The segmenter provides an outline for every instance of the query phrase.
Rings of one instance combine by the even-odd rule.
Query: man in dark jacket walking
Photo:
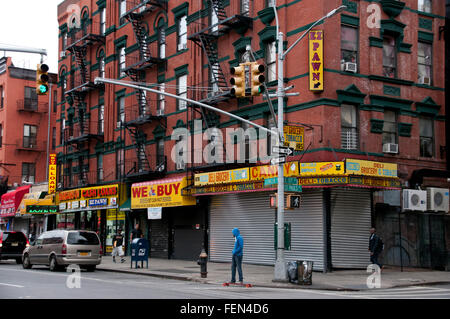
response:
[[[238,228],[234,228],[232,232],[234,237],[235,237],[235,243],[234,248],[232,252],[232,274],[231,283],[235,283],[236,281],[236,268],[237,268],[239,276],[239,281],[242,285],[243,281],[242,266],[243,253],[243,250],[244,242],[242,237]]]
[[[369,244],[370,260],[372,264],[378,265],[381,270],[383,266],[378,261],[379,254],[380,254],[383,248],[381,242],[380,238],[376,233],[376,229],[371,227],[370,231],[371,235],[369,239]]]

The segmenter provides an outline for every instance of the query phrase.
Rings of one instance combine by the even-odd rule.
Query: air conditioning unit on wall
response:
[[[344,71],[349,72],[356,73],[357,71],[357,64],[352,62],[346,62],[344,65]]]
[[[431,79],[432,78],[423,76],[419,78],[419,84],[431,85]]]
[[[441,211],[448,212],[449,210],[449,189],[439,188],[434,188],[431,187],[427,188],[427,209],[431,211]]]
[[[383,144],[383,153],[398,154],[398,144],[390,143],[385,143],[387,144]]]
[[[402,211],[410,210],[413,211],[426,211],[427,209],[427,191],[408,189],[404,189],[403,192],[403,204]]]

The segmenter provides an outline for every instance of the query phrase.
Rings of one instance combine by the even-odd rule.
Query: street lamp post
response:
[[[278,103],[278,119],[279,141],[282,147],[283,138],[284,124],[284,98],[286,95],[283,82],[284,76],[284,61],[287,54],[305,37],[311,29],[323,21],[346,9],[346,6],[341,6],[331,11],[325,16],[313,23],[284,53],[283,50],[283,33],[279,31],[279,26],[276,5],[275,1],[273,1],[272,6],[275,11],[278,48],[277,49],[278,71],[277,75],[278,83],[277,95]],[[280,163],[278,167],[278,194],[277,217],[277,250],[274,274],[274,281],[286,281],[287,279],[286,264],[284,256],[284,174],[284,164]]]

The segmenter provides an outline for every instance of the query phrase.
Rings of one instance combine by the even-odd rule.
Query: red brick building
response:
[[[59,190],[115,183],[123,184],[128,197],[133,183],[176,177],[192,177],[199,172],[230,169],[246,166],[242,164],[175,163],[170,156],[176,142],[170,138],[175,128],[184,128],[194,133],[194,119],[203,120],[202,131],[213,127],[221,129],[245,127],[235,119],[158,94],[93,81],[96,76],[144,83],[149,87],[207,103],[267,127],[274,125],[267,100],[262,96],[236,100],[229,93],[230,68],[253,57],[266,67],[266,81],[270,92],[276,90],[276,26],[271,1],[231,0],[194,1],[82,0],[66,0],[58,6],[60,60],[58,74],[57,146],[59,169]],[[414,0],[377,2],[349,0],[276,0],[278,17],[287,49],[315,21],[343,3],[348,9],[317,26],[314,30],[323,30],[323,91],[310,91],[310,61],[307,37],[286,56],[283,82],[301,95],[285,98],[285,120],[288,125],[305,127],[304,152],[297,152],[291,161],[312,162],[342,161],[350,158],[397,164],[402,187],[426,185],[426,179],[447,175],[446,166],[444,70],[444,39],[442,32],[445,20],[445,5],[443,1]],[[195,208],[164,208],[161,221],[147,220],[145,211],[131,209],[127,203],[120,203],[127,216],[127,229],[138,220],[151,242],[153,255],[169,258],[192,258],[201,245],[212,247],[214,260],[222,260],[220,241],[225,237],[213,235],[226,230],[216,228],[217,216],[211,209],[219,205],[213,197],[201,196]],[[332,259],[333,245],[345,231],[334,231],[332,196],[346,196],[324,189],[316,197],[323,198],[321,210],[332,209],[316,225],[321,231],[317,245],[321,250],[319,268],[328,269],[341,263]],[[359,230],[358,241],[367,236],[365,227],[375,219],[371,193],[365,193],[367,216]],[[105,210],[97,214],[105,239],[110,233]],[[180,253],[181,242],[192,243],[193,251],[188,254]],[[449,187],[445,179],[430,181],[432,186]],[[269,255],[253,262],[270,263],[273,256]],[[192,158],[202,150],[191,148],[187,155]],[[75,209],[70,218],[80,220]],[[271,101],[276,110],[278,101],[274,97]],[[203,147],[214,138],[203,139]],[[271,220],[267,231],[273,231]],[[245,52],[250,45],[252,53]],[[233,142],[237,149],[240,142]]]

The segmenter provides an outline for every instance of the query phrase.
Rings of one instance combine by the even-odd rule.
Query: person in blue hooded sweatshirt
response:
[[[232,274],[231,283],[235,283],[236,281],[236,268],[237,268],[239,276],[239,281],[242,285],[243,281],[242,267],[243,251],[244,241],[242,235],[241,237],[240,232],[238,228],[234,228],[232,232],[234,237],[235,237],[235,243],[234,248],[232,252]]]

